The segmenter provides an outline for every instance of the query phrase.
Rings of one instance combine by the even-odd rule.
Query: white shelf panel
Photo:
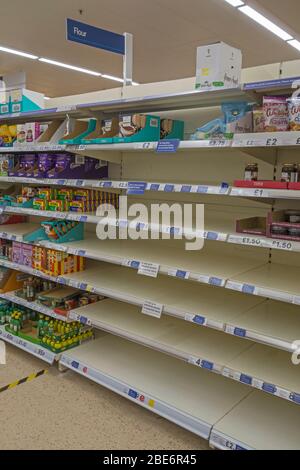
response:
[[[88,258],[125,266],[138,270],[143,262],[159,265],[159,273],[175,277],[192,280],[221,287],[224,287],[227,280],[236,274],[247,271],[261,264],[256,260],[239,256],[234,257],[223,255],[216,255],[213,250],[202,250],[196,254],[190,251],[184,251],[181,246],[168,246],[165,241],[139,240],[135,241],[129,240],[124,241],[114,240],[101,241],[95,236],[87,234],[85,240],[70,243],[67,245],[62,245],[58,249]],[[46,242],[47,246],[56,250],[57,244]],[[45,241],[39,244],[45,245]]]
[[[268,264],[254,269],[234,277],[227,282],[226,288],[253,295],[270,298],[284,302],[300,305],[300,291],[299,284],[300,268],[295,266],[288,266],[281,264]]]
[[[30,342],[20,337],[11,334],[5,330],[4,326],[0,326],[0,339],[13,345],[35,356],[49,364],[53,364],[54,361],[59,359],[59,355],[57,355],[49,350],[40,346]]]
[[[228,323],[225,328],[226,333],[231,334],[235,336],[242,337],[287,351],[291,353],[294,351],[293,342],[299,340],[300,336],[300,323],[299,306],[283,304],[276,301],[268,300],[255,307],[251,310],[243,314],[230,324]]]
[[[159,320],[141,314],[140,308],[111,300],[105,300],[100,302],[77,309],[70,312],[70,318],[76,320],[130,340],[166,353],[181,359],[197,366],[217,373],[221,373],[225,363],[229,361],[247,349],[250,344],[238,338],[232,338],[222,332],[206,329],[195,328],[192,324],[171,317],[163,317]]]
[[[300,190],[285,190],[273,189],[245,188],[233,187],[230,192],[230,196],[243,197],[264,198],[281,199],[285,199],[296,200],[300,199]]]
[[[139,275],[125,267],[109,266],[104,263],[97,262],[91,264],[85,271],[64,276],[66,282],[73,286],[83,290],[93,291],[111,298],[142,307],[145,301],[150,300],[163,306],[164,313],[202,325],[222,330],[224,329],[224,324],[236,318],[242,313],[257,305],[260,301],[253,297],[222,289],[216,289],[212,286],[199,285],[192,283],[184,283],[179,279],[163,277],[156,279]]]
[[[210,439],[210,445],[221,450],[240,450],[244,449],[257,450],[300,450],[299,440],[300,428],[300,409],[285,401],[258,392],[254,392],[244,399],[238,404],[215,425],[212,431]]]
[[[290,353],[272,348],[259,344],[255,344],[227,364],[223,371],[224,376],[276,396],[300,405],[300,377],[298,367],[292,363],[292,357]]]
[[[105,387],[166,418],[208,440],[213,425],[247,394],[245,387],[226,380],[216,374],[211,374],[204,370],[199,370],[178,360],[121,339],[108,335],[90,343],[63,354],[61,364]]]
[[[0,298],[7,300],[14,303],[36,311],[50,317],[66,322],[70,322],[71,320],[64,316],[60,315],[55,312],[50,308],[37,302],[28,302],[27,300],[20,297],[16,295],[16,294],[13,290],[12,292],[0,293]]]
[[[20,223],[18,224],[17,224],[0,225],[0,238],[14,241],[23,242],[24,242],[24,237],[27,235],[40,228],[40,225],[32,223]]]
[[[80,222],[97,224],[100,220],[100,217],[98,217],[93,213],[83,213],[69,212],[47,211],[48,210],[42,211],[30,208],[26,208],[7,206],[1,210],[4,213],[15,214],[40,217],[47,218],[51,218],[63,220],[72,220]]]
[[[248,246],[250,246],[287,251],[300,252],[300,242],[278,239],[269,238],[262,236],[257,236],[249,234],[231,233],[227,240],[228,243],[237,244]]]
[[[274,148],[294,147],[296,148],[300,147],[300,132],[265,132],[261,133],[235,134],[232,145],[234,148],[265,147]]]
[[[12,153],[33,152],[55,152],[66,151],[67,147],[66,145],[54,144],[49,145],[43,144],[25,144],[23,145],[15,145],[11,147],[1,147],[0,149],[0,153]]]

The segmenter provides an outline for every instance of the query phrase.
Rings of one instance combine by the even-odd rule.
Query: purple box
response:
[[[25,266],[32,266],[32,257],[33,249],[32,245],[21,244],[22,252],[22,264]]]
[[[12,245],[12,262],[19,264],[22,264],[22,244],[19,242],[13,242]]]
[[[104,178],[108,176],[108,166],[104,163],[99,160],[88,157],[77,155],[64,154],[60,154],[55,156],[56,160],[55,167],[50,170],[46,173],[45,177],[49,178],[60,179],[97,179]]]
[[[55,168],[56,160],[56,155],[50,154],[38,154],[38,171],[37,175],[39,179],[40,178],[47,177],[47,173],[53,169]]]
[[[98,179],[107,178],[108,176],[108,165],[106,161],[104,161],[90,157],[85,157],[85,179]]]
[[[30,177],[28,178],[34,177],[37,170],[37,167],[38,161],[35,154],[29,154],[27,155],[22,155],[20,158],[18,167],[16,168],[16,172],[15,176],[22,177]]]

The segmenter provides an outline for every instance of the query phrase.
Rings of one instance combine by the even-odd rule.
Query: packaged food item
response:
[[[21,145],[26,144],[26,125],[24,124],[18,124],[17,127],[17,145]]]
[[[300,98],[295,97],[288,100],[289,123],[289,129],[292,131],[300,131]]]
[[[34,177],[37,170],[37,167],[38,161],[35,155],[36,154],[29,154],[27,155],[22,155],[20,158],[19,162],[19,166],[16,177],[17,176],[22,177]]]
[[[224,114],[225,120],[225,124],[229,124],[240,119],[244,117],[249,110],[248,103],[246,102],[233,102],[231,103],[223,103],[222,106],[222,110]]]
[[[246,165],[245,172],[244,180],[247,181],[257,181],[258,179],[258,164],[254,163],[250,163]]]
[[[38,157],[38,177],[41,178],[46,177],[48,172],[54,168],[55,166],[55,156],[50,154],[39,154]]]
[[[25,126],[25,131],[26,135],[25,140],[27,144],[33,143],[38,139],[42,132],[41,126],[39,122],[33,122],[29,123],[26,123]]]
[[[258,109],[254,109],[252,113],[253,117],[253,131],[254,133],[263,132],[265,131],[265,121],[264,112],[262,108]]]
[[[263,106],[265,126],[265,132],[272,132],[287,131],[289,127],[289,116],[287,100],[284,96],[264,96],[263,101]]]
[[[45,199],[38,198],[34,198],[33,203],[33,209],[40,210],[47,210],[48,208],[48,201]]]
[[[225,133],[225,126],[224,122],[221,118],[217,118],[213,120],[196,129],[195,133],[191,135],[191,140],[201,140],[223,138]]]
[[[8,125],[4,124],[5,125],[0,125],[0,147],[7,147],[12,146],[14,139],[10,131],[10,129]]]
[[[290,183],[293,182],[298,182],[299,180],[299,167],[297,163],[284,163],[282,167],[281,177],[281,181]]]
[[[2,154],[4,155],[0,155],[0,176],[8,176],[10,171],[14,168],[14,156],[12,155],[8,155]],[[0,145],[1,147],[1,143]]]
[[[68,201],[66,200],[50,200],[48,204],[48,209],[51,211],[67,211],[68,209]]]
[[[38,189],[34,187],[30,187],[24,186],[22,189],[22,196],[26,198],[29,198],[36,197],[38,193]]]

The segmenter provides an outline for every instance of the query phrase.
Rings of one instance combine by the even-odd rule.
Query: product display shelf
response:
[[[300,333],[300,322],[299,307],[295,305],[289,305],[278,301],[268,300],[248,311],[242,314],[231,323],[225,325],[225,332],[232,335],[249,339],[255,342],[264,344],[293,353],[295,350],[295,341],[298,341]]]
[[[233,244],[256,247],[295,252],[300,252],[300,242],[289,240],[270,238],[264,236],[260,236],[249,234],[233,233],[228,236],[227,242]]]
[[[31,302],[28,301],[17,295],[16,296],[16,292],[12,291],[13,292],[0,293],[0,298],[14,303],[33,310],[43,314],[49,317],[55,318],[55,319],[64,321],[65,322],[69,322],[72,321],[68,318],[64,316],[58,314],[50,308],[46,306],[35,301]]]
[[[288,190],[270,189],[248,188],[243,188],[235,187],[230,189],[230,196],[241,197],[261,198],[272,199],[281,199],[296,200],[300,199],[300,190]]]
[[[255,392],[250,394],[245,398],[223,417],[213,428],[210,437],[210,446],[216,449],[223,450],[299,450],[300,417],[300,409],[284,400],[263,394],[259,392]]]
[[[248,394],[248,390],[244,385],[231,382],[216,374],[212,374],[204,370],[199,370],[176,359],[116,337],[107,335],[90,343],[63,354],[60,360],[60,364],[92,380],[97,383],[193,432],[208,440],[213,425]]]
[[[299,366],[292,362],[293,357],[290,353],[259,344],[254,344],[232,360],[223,368],[222,374],[230,379],[243,383],[260,390],[296,404],[300,406],[300,383]],[[295,356],[298,358],[297,349]]]
[[[159,321],[154,318],[144,317],[137,307],[128,306],[116,301],[106,300],[96,304],[90,305],[71,312],[71,317],[75,320],[80,320],[110,333],[158,350],[186,361],[200,368],[223,374],[224,376],[294,402],[300,405],[300,380],[297,367],[291,363],[291,354],[285,351],[278,351],[271,347],[246,341],[237,337],[232,338],[223,332],[206,329],[197,329],[191,324],[175,319],[163,318]]]
[[[114,266],[108,266],[104,263],[96,262],[90,263],[85,271],[56,277],[50,276],[40,271],[27,266],[20,265],[4,259],[0,259],[0,265],[5,267],[76,288],[83,291],[92,292],[148,309],[154,309],[159,316],[163,313],[203,326],[220,330],[224,330],[225,324],[231,322],[243,313],[263,301],[253,296],[246,296],[239,293],[204,285],[199,285],[192,283],[183,283],[181,279],[163,277],[156,279],[138,275],[134,272],[124,267]]]
[[[128,267],[136,270],[141,274],[146,276],[155,277],[160,274],[203,283],[221,287],[225,286],[226,281],[236,274],[244,272],[263,264],[262,260],[237,256],[233,257],[227,254],[215,253],[213,247],[205,247],[196,253],[192,251],[185,251],[183,245],[170,244],[166,241],[140,240],[108,240],[102,241],[91,233],[87,233],[84,241],[72,242],[67,245],[41,241],[40,245],[92,259]]]
[[[52,364],[59,359],[60,355],[56,354],[49,350],[39,345],[37,345],[20,337],[13,335],[6,331],[4,326],[0,325],[0,339],[13,345],[31,354],[48,363],[48,364]]]
[[[12,224],[4,225],[0,225],[0,238],[14,241],[23,242],[24,242],[24,237],[25,237],[40,227],[38,224],[33,223],[29,223],[25,222],[27,223]]]
[[[93,112],[102,111],[103,113],[120,112],[138,112],[165,111],[183,109],[188,109],[212,106],[217,106],[222,102],[231,102],[236,100],[241,101],[246,100],[255,101],[255,97],[253,91],[245,91],[241,88],[231,88],[233,89],[211,90],[194,90],[181,92],[131,98],[125,98],[99,102],[74,105],[66,105],[55,108],[51,108],[29,112],[9,114],[1,116],[0,123],[10,122],[14,123],[36,121],[48,121],[52,119],[63,118],[68,114],[70,117],[79,118],[89,117]]]
[[[299,285],[300,267],[296,266],[287,266],[283,264],[267,264],[234,277],[228,281],[225,288],[253,295],[266,297],[284,302],[300,305],[300,290]]]
[[[300,146],[300,131],[290,131],[288,132],[267,132],[257,133],[235,134],[232,143],[232,148],[240,148],[245,149],[253,147],[283,148],[281,149],[287,148],[298,149]]]
[[[86,213],[70,212],[64,212],[43,210],[43,211],[30,208],[26,208],[9,206],[1,207],[0,205],[0,213],[15,214],[23,215],[28,216],[36,216],[45,218],[65,220],[71,220],[85,223],[91,223],[96,224],[100,222],[101,218],[96,216],[95,213],[90,212]]]
[[[197,328],[192,324],[177,319],[164,316],[159,320],[149,316],[142,315],[138,307],[112,300],[104,300],[100,302],[76,309],[70,312],[70,318],[132,341],[136,342],[178,358],[201,368],[207,369],[217,373],[221,373],[225,365],[232,359],[236,357],[249,347],[249,343],[239,338],[233,338],[219,331]]]
[[[40,153],[45,152],[63,152],[67,151],[67,147],[66,145],[62,145],[57,143],[58,144],[47,144],[49,145],[41,144],[29,144],[15,145],[7,147],[1,147],[0,149],[0,153],[25,153],[29,152],[31,153],[36,152]]]

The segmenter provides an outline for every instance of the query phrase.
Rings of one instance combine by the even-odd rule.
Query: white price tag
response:
[[[149,301],[145,301],[142,308],[142,313],[160,319],[162,314],[163,309],[163,305],[155,302]]]
[[[60,112],[64,112],[75,111],[76,109],[76,105],[63,105],[65,106],[61,106],[56,109],[57,114],[58,113]]]
[[[154,148],[155,144],[156,146],[157,144],[153,142],[139,142],[141,143],[136,143],[134,146],[135,149],[145,150],[149,150]]]
[[[294,246],[293,242],[287,240],[283,240],[267,239],[269,240],[265,240],[262,242],[262,246],[269,248],[278,249],[288,251],[293,251]]]
[[[229,289],[237,291],[242,292],[243,286],[243,284],[241,283],[230,281],[228,281],[226,285],[226,288]]]
[[[213,139],[209,141],[209,146],[212,147],[224,147],[228,146],[228,141],[220,139]]]
[[[229,243],[246,245],[250,246],[254,246],[258,247],[262,246],[262,244],[263,240],[261,238],[248,236],[238,235],[230,235],[228,239],[228,241]]]
[[[142,262],[141,262],[138,270],[138,274],[147,276],[155,278],[157,278],[159,270],[159,265],[154,263]]]

